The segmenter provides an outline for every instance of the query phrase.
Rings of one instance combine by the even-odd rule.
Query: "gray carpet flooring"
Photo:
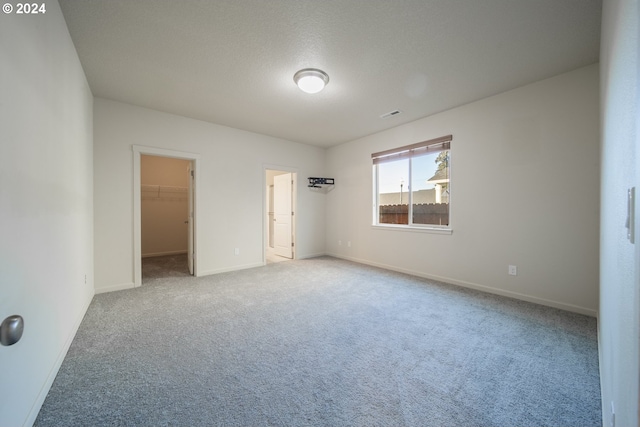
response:
[[[177,254],[175,255],[170,255],[154,257],[142,258],[141,267],[142,265],[142,280],[144,285],[149,280],[153,279],[173,277],[185,277],[190,276],[187,261],[187,254]]]
[[[596,319],[332,258],[323,257],[268,265],[258,268],[197,278],[187,276],[149,279],[140,288],[95,296],[37,418],[35,426],[523,426],[595,426],[601,424]]]

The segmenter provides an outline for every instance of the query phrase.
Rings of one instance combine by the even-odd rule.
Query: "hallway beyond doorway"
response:
[[[266,209],[264,213],[265,223],[265,231],[264,262],[267,264],[295,259],[295,233],[296,187],[297,173],[293,171],[271,169],[265,168],[266,197],[265,204]]]

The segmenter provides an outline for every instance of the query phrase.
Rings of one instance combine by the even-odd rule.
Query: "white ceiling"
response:
[[[59,0],[93,95],[281,138],[326,147],[339,144],[598,61],[602,0],[179,0]],[[302,92],[293,84],[293,73],[307,67],[320,68],[329,74],[331,80],[325,90],[313,96]],[[404,113],[384,120],[379,116],[397,108]]]

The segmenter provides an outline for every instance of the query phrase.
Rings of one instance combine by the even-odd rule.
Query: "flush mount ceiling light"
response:
[[[324,71],[317,69],[307,68],[297,71],[293,78],[298,87],[303,91],[311,94],[316,93],[321,91],[329,81],[329,76]]]

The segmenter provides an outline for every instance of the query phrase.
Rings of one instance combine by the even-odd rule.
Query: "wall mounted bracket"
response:
[[[320,188],[324,185],[335,185],[335,180],[332,178],[308,177],[309,182],[308,187],[319,188]]]

